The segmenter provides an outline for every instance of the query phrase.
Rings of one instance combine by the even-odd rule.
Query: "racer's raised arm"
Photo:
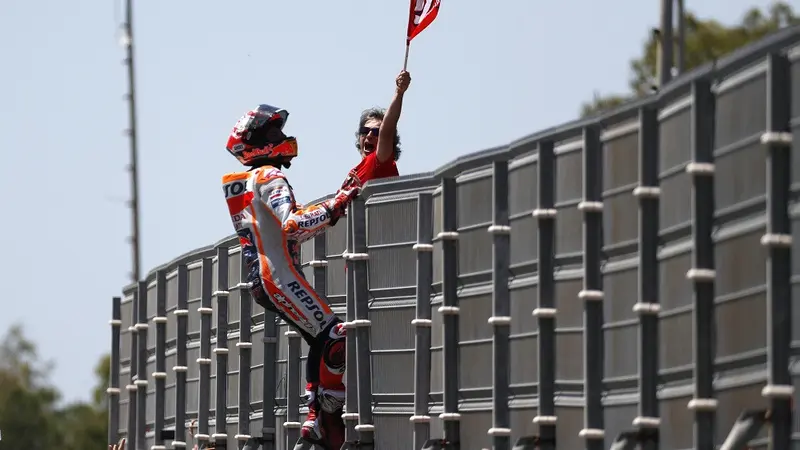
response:
[[[339,218],[344,216],[346,208],[359,192],[361,187],[354,183],[345,183],[336,193],[333,197],[320,203],[299,207],[296,203],[290,186],[283,177],[277,177],[260,187],[261,198],[280,221],[283,231],[289,238],[302,242],[322,232],[326,227],[335,225]]]

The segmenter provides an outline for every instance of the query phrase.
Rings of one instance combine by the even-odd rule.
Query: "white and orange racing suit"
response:
[[[343,322],[330,308],[327,301],[318,295],[303,276],[299,256],[299,244],[317,235],[336,222],[359,191],[358,179],[348,178],[333,198],[322,203],[301,208],[296,201],[291,187],[282,171],[272,166],[263,166],[244,172],[230,173],[223,176],[223,188],[233,225],[239,238],[243,263],[247,268],[247,279],[253,299],[264,308],[274,312],[300,333],[309,345],[306,373],[308,394],[314,403],[316,395],[326,410],[340,408],[344,401],[345,341],[345,328]]]

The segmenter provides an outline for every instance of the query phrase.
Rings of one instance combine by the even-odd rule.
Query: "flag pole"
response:
[[[404,72],[407,71],[407,65],[409,54],[410,41],[408,39],[407,41],[405,51],[405,53],[403,69]]]

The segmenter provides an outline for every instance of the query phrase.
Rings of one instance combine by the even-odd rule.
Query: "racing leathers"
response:
[[[247,269],[247,280],[252,298],[261,306],[275,313],[303,337],[309,346],[306,370],[306,390],[309,397],[309,415],[302,428],[304,438],[315,440],[322,437],[317,421],[317,408],[321,407],[330,412],[340,411],[344,402],[345,340],[345,329],[343,321],[333,313],[326,300],[318,296],[303,276],[299,255],[299,244],[315,236],[336,223],[361,188],[357,178],[349,177],[332,198],[319,204],[302,207],[295,200],[293,191],[282,171],[272,166],[261,166],[245,172],[230,173],[223,176],[223,189],[232,221],[241,245],[242,260]]]

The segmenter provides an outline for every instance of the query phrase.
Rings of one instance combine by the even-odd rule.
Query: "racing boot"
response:
[[[308,403],[308,412],[307,417],[301,428],[301,436],[306,440],[313,442],[322,440],[324,436],[322,429],[319,425],[318,414],[319,403],[317,400],[317,395],[318,385],[313,383],[307,383],[306,392],[309,398]]]

